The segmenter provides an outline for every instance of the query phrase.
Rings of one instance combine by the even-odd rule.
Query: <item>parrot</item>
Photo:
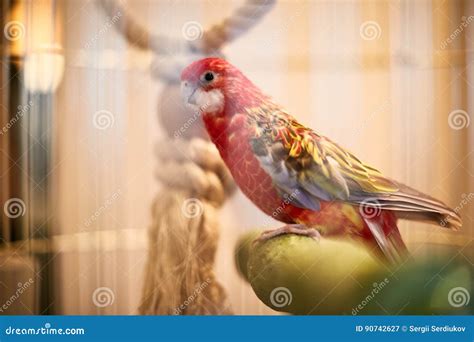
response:
[[[222,58],[208,57],[193,62],[184,68],[181,74],[181,92],[184,103],[200,113],[208,134],[241,191],[264,213],[285,224],[282,228],[265,231],[259,239],[264,241],[282,234],[296,234],[311,237],[318,240],[322,237],[349,239],[362,244],[386,264],[400,264],[409,258],[409,253],[397,225],[398,219],[403,219],[433,223],[457,231],[462,225],[461,216],[442,202],[401,183],[386,177],[375,168],[363,162],[353,154],[329,139],[297,121],[290,113],[262,91],[237,68]]]

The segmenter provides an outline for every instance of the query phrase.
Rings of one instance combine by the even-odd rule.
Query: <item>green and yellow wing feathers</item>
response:
[[[319,200],[330,201],[336,200],[371,206],[403,213],[405,217],[428,221],[439,221],[448,218],[449,225],[455,228],[461,225],[460,217],[443,203],[404,185],[384,177],[378,170],[364,163],[351,153],[330,140],[317,134],[312,130],[299,123],[288,113],[279,109],[275,104],[264,107],[252,108],[247,111],[248,122],[251,132],[250,144],[263,169],[272,177],[274,185],[285,198],[289,198],[294,205],[315,210],[319,209]]]

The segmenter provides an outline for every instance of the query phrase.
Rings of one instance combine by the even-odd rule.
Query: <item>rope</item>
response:
[[[142,314],[231,314],[225,291],[216,278],[213,270],[219,230],[217,210],[233,192],[235,188],[232,178],[212,143],[198,138],[189,139],[168,139],[154,150],[160,163],[154,174],[163,186],[154,201],[152,211],[152,224],[149,230],[149,249],[141,304],[138,311]],[[169,89],[167,96],[173,98],[172,104],[180,103],[177,89],[181,70],[192,61],[207,55],[222,56],[220,51],[224,45],[251,29],[275,4],[277,0],[248,0],[231,15],[202,33],[201,38],[194,40],[177,39],[151,33],[141,25],[115,0],[99,0],[99,4],[109,16],[113,17],[120,13],[120,18],[114,25],[130,44],[138,48],[155,52],[150,71],[154,77],[167,83],[161,101]],[[178,107],[171,108],[163,106],[158,114],[167,124],[162,126],[170,138],[173,134],[171,130],[178,114],[189,115]]]
[[[156,177],[164,184],[168,186],[180,189],[188,189],[199,198],[203,198],[208,201],[218,206],[222,205],[226,196],[228,196],[236,189],[231,176],[221,159],[214,145],[201,139],[194,138],[190,141],[182,140],[177,140],[167,149],[160,148],[164,144],[169,145],[169,141],[157,145],[156,153],[161,163],[160,167],[155,171]]]
[[[138,48],[145,50],[151,50],[157,54],[164,55],[169,55],[171,52],[176,53],[186,54],[199,52],[205,54],[221,49],[223,45],[235,39],[250,29],[266,14],[272,9],[277,0],[248,0],[228,17],[204,32],[200,40],[191,41],[187,41],[184,45],[177,39],[158,34],[151,33],[133,19],[131,15],[115,0],[99,0],[99,3],[107,14],[112,17],[118,13],[122,14],[121,19],[117,21],[116,27],[131,44]]]
[[[224,45],[234,40],[249,30],[274,7],[276,0],[248,0],[240,7],[234,11],[231,15],[202,33],[202,38],[191,41],[169,37],[163,35],[151,33],[141,25],[115,0],[98,0],[107,15],[111,17],[121,14],[120,19],[114,25],[130,44],[143,50],[150,50],[154,52],[154,56],[151,67],[151,72],[154,77],[168,83],[179,84],[179,76],[184,67],[193,61],[209,55],[223,57],[221,50]]]
[[[223,205],[226,198],[231,195],[235,188],[230,175],[212,144],[201,139],[193,139],[189,141],[179,140],[168,149],[162,144],[157,145],[156,154],[160,163],[155,175],[163,185],[163,189],[156,197],[153,206],[153,222],[149,232],[149,254],[145,272],[145,279],[142,297],[142,303],[139,309],[140,314],[227,314],[231,313],[223,287],[217,281],[213,271],[214,260],[218,241],[218,231],[217,208]],[[168,140],[166,146],[170,145]]]
[[[267,14],[272,9],[276,2],[276,0],[248,0],[229,17],[225,19],[220,23],[212,27],[203,34],[202,42],[198,41],[191,42],[191,51],[200,51],[204,53],[211,53],[215,50],[221,49],[224,44],[232,41],[240,36],[249,30]]]

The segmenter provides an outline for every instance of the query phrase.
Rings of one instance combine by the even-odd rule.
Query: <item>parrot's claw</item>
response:
[[[294,234],[298,235],[305,236],[312,238],[318,242],[320,241],[321,235],[318,230],[311,228],[306,227],[305,225],[299,224],[290,224],[277,229],[264,231],[253,243],[265,242],[277,236],[285,234]]]

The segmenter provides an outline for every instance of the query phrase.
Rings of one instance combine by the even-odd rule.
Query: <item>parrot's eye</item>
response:
[[[209,71],[207,72],[205,72],[202,77],[202,80],[206,82],[211,82],[215,77],[214,73],[213,73]]]

